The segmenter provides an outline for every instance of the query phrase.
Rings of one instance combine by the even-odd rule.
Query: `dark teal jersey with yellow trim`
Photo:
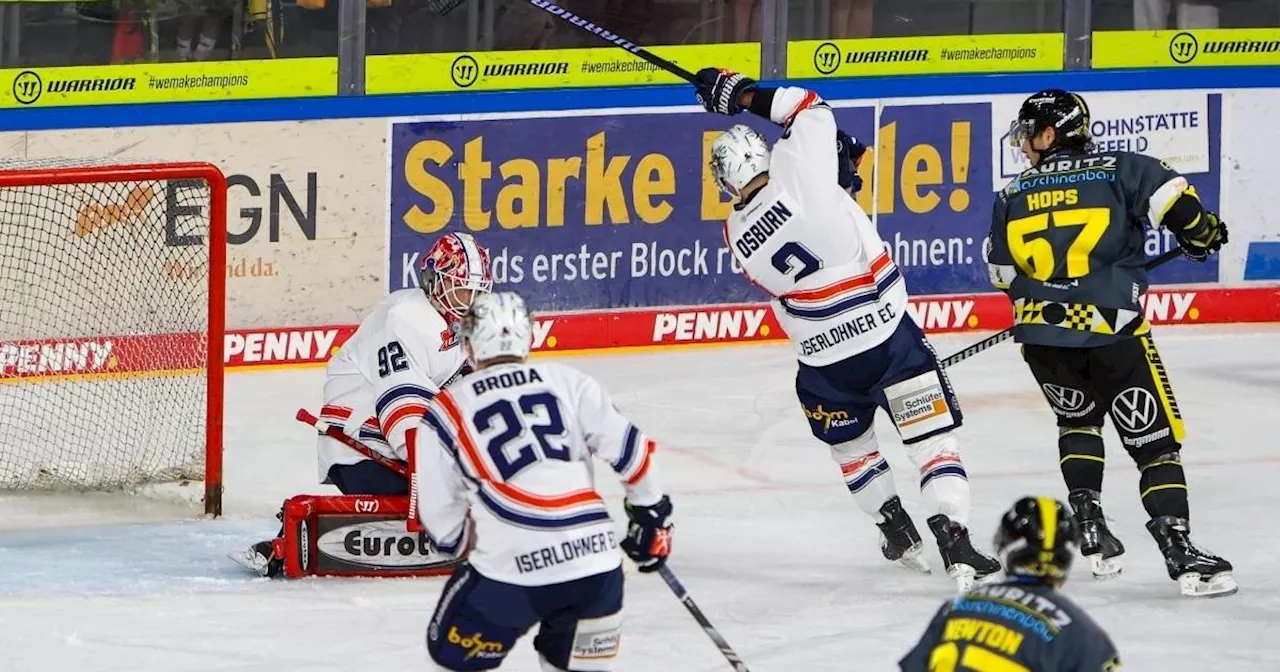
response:
[[[1007,292],[1015,306],[1015,341],[1059,347],[1097,347],[1149,331],[1140,302],[1148,287],[1144,246],[1146,226],[1157,227],[1175,201],[1185,193],[1196,195],[1192,186],[1165,163],[1149,156],[1119,151],[1100,152],[1058,151],[1014,179],[997,196],[993,208],[988,259],[993,285]]]
[[[944,603],[917,644],[899,663],[902,672],[956,672],[978,670],[998,670],[1002,672],[1113,672],[1121,669],[1118,653],[1109,636],[1082,610],[1063,594],[1043,584],[1011,581],[979,587]]]

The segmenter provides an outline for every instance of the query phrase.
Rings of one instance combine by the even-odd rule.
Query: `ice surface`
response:
[[[424,667],[423,634],[443,579],[269,581],[248,577],[224,555],[275,532],[274,512],[286,495],[327,490],[316,484],[313,434],[292,419],[297,407],[318,405],[321,369],[230,375],[227,392],[227,515],[219,521],[197,520],[173,503],[117,496],[0,497],[0,649],[0,671],[207,671],[412,670]],[[942,573],[922,577],[889,565],[879,555],[874,527],[853,503],[824,447],[811,439],[792,392],[794,361],[784,344],[581,358],[569,362],[599,377],[613,391],[617,405],[661,442],[661,467],[677,508],[674,571],[752,670],[892,670],[951,587]],[[1184,455],[1191,490],[1194,537],[1236,564],[1241,593],[1225,599],[1193,601],[1178,596],[1146,531],[1132,464],[1108,429],[1110,452],[1105,505],[1129,551],[1124,575],[1115,581],[1095,584],[1081,561],[1066,588],[1113,635],[1129,670],[1273,670],[1280,657],[1280,545],[1272,534],[1280,460],[1273,426],[1280,400],[1279,328],[1264,327],[1174,327],[1156,333],[1189,429]],[[961,434],[974,494],[973,529],[984,546],[1001,511],[1023,493],[1066,496],[1058,474],[1054,420],[1012,346],[1005,343],[951,370],[968,421]],[[627,584],[626,630],[619,670],[712,671],[729,667],[659,578],[632,574]],[[892,429],[882,417],[877,428],[905,502],[923,530],[919,493]],[[526,640],[512,652],[505,670],[538,670]],[[940,352],[948,353],[976,339],[970,335],[934,339]]]

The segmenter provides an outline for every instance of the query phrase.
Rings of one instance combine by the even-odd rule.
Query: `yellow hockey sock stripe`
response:
[[[1167,489],[1179,489],[1188,490],[1188,486],[1184,483],[1172,483],[1168,484],[1164,484],[1152,486],[1148,488],[1141,493],[1140,498],[1143,499],[1150,494],[1157,491]]]
[[[1090,460],[1105,463],[1105,458],[1101,456],[1082,454],[1070,454],[1060,458],[1060,465],[1072,459]]]

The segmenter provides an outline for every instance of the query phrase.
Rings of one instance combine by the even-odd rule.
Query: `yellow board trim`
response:
[[[328,57],[269,60],[243,60],[12,69],[0,70],[0,108],[10,108],[234,100],[325,96],[337,95],[337,59]]]
[[[683,79],[667,72],[619,48],[601,47],[597,48],[393,55],[371,56],[366,59],[366,93],[371,94],[389,94],[581,87],[621,86],[686,83]],[[651,47],[649,51],[692,72],[710,66],[731,69],[752,78],[760,78],[760,45],[752,43]]]
[[[1092,34],[1092,66],[1096,69],[1119,68],[1280,65],[1280,50],[1273,47],[1280,39],[1280,28],[1244,28],[1239,29],[1206,29],[1143,31],[1099,31]]]
[[[844,40],[806,40],[789,42],[787,76],[793,78],[848,77],[896,75],[1044,71],[1061,71],[1063,67],[1063,50],[1064,38],[1062,33],[1040,33],[1036,34],[1012,34],[868,38]]]

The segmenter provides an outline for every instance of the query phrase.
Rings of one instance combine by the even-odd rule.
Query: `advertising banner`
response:
[[[534,314],[533,351],[544,354],[560,354],[595,350],[646,349],[674,346],[778,341],[786,338],[772,310],[765,304],[753,303],[709,306]],[[1228,288],[1152,290],[1143,300],[1146,318],[1155,325],[1174,325],[1280,321],[1280,287]],[[299,329],[239,330],[225,335],[225,365],[235,369],[259,370],[272,368],[324,364],[355,332],[353,324]],[[911,299],[907,313],[928,333],[992,331],[1011,327],[1012,313],[1008,299],[1001,294],[976,294]],[[71,375],[90,370],[102,359],[89,353],[80,358],[81,365],[55,373],[41,368],[39,356],[23,351],[31,345],[0,343],[0,373],[22,361],[25,369],[15,369],[16,375],[37,376]],[[137,370],[135,360],[126,359],[124,364],[111,364],[111,370]],[[40,347],[79,346],[83,344],[49,343]]]
[[[471,231],[493,253],[496,284],[523,292],[539,310],[576,310],[734,302],[762,298],[741,276],[722,240],[722,224],[731,207],[706,170],[711,140],[729,124],[724,118],[706,114],[652,112],[587,116],[395,121],[391,128],[391,151],[388,291],[415,284],[417,256],[440,231]],[[839,126],[873,146],[861,168],[867,186],[857,199],[874,217],[915,294],[987,291],[989,287],[980,248],[989,226],[992,178],[990,105],[980,104],[884,106],[876,129],[876,109],[851,100],[835,110]],[[779,129],[759,120],[754,125],[775,140]]]
[[[809,40],[788,42],[787,77],[794,78],[842,77],[1031,71],[1058,71],[1063,69],[1063,35],[1059,33],[1015,34],[865,38],[829,41]]]
[[[1092,66],[1097,69],[1197,66],[1235,66],[1280,65],[1280,31],[1274,28],[1236,28],[1145,31],[1102,31],[1093,33]]]
[[[109,157],[122,163],[203,160],[219,166],[228,179],[227,265],[227,327],[310,325],[358,321],[384,293],[379,276],[385,253],[382,221],[385,216],[385,122],[370,120],[327,120],[319,121],[44,131],[0,134],[0,143],[12,149],[9,158]],[[140,250],[133,264],[164,263]],[[203,237],[183,237],[169,244],[205,244]],[[171,273],[191,273],[198,269],[165,269]]]
[[[574,310],[738,302],[761,298],[734,266],[722,235],[722,225],[731,208],[714,183],[707,167],[712,139],[734,121],[711,114],[652,110],[647,114],[607,114],[582,116],[398,121],[391,123],[390,201],[388,291],[415,285],[418,256],[440,232],[469,231],[491,250],[496,287],[521,291],[537,310]],[[874,108],[855,107],[838,110],[840,124],[859,136],[872,137]],[[779,129],[757,124],[776,140]]]
[[[243,60],[11,69],[0,70],[0,107],[55,106],[147,103],[188,101],[235,100],[316,96],[335,96],[337,92],[337,58],[293,58],[274,60]]]
[[[618,47],[591,47],[593,48],[450,53],[406,54],[368,56],[366,64],[368,94],[529,89],[568,87],[595,87],[685,83],[682,79]],[[692,72],[711,66],[731,69],[753,78],[760,78],[760,45],[755,43],[653,47],[646,50]]]

